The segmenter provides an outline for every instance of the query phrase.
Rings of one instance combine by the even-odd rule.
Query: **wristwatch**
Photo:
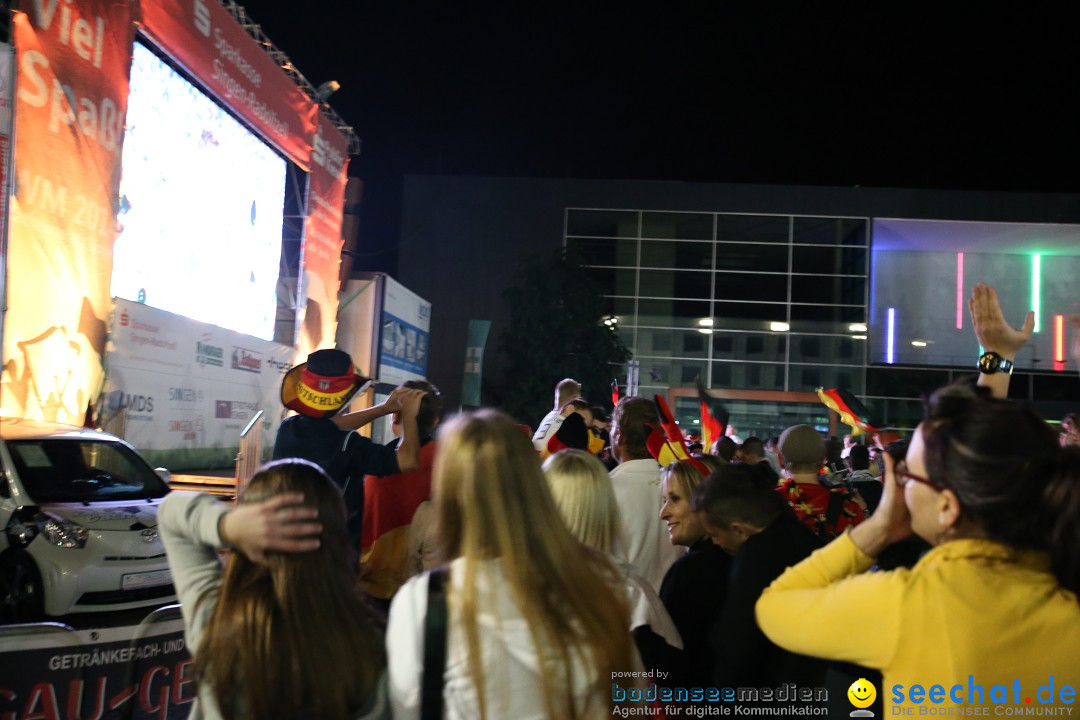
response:
[[[1004,358],[996,352],[988,351],[980,356],[977,366],[980,372],[984,374],[994,374],[999,372],[1003,372],[1011,375],[1013,371],[1014,365],[1013,361],[1008,360]]]

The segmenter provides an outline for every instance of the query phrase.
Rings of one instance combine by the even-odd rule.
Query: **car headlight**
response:
[[[39,525],[40,532],[51,544],[63,548],[84,548],[88,537],[88,530],[74,523],[51,517],[46,517]]]

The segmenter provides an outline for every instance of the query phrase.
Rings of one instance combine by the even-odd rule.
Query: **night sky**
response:
[[[653,179],[692,181],[1058,192],[1080,191],[1080,113],[1077,102],[1080,65],[1071,17],[1027,11],[991,14],[988,5],[941,10],[940,4],[803,4],[706,2],[653,4],[357,2],[314,0],[296,3],[268,0],[244,5],[250,16],[313,84],[336,78],[343,87],[329,102],[362,138],[363,150],[349,171],[366,181],[360,241],[367,269],[392,270],[399,222],[401,175],[413,173]]]

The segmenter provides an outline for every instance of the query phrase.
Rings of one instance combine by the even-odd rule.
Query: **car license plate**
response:
[[[168,584],[172,581],[171,572],[167,569],[162,570],[125,574],[122,578],[122,589],[126,590],[158,586]]]

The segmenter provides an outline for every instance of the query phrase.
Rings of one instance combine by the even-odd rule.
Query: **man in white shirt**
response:
[[[557,432],[565,417],[562,412],[566,405],[572,401],[581,398],[581,384],[570,378],[565,378],[556,385],[554,407],[542,420],[532,438],[533,444],[537,451],[543,451],[547,446],[548,440]]]
[[[661,503],[660,466],[650,455],[646,446],[649,425],[659,428],[660,424],[653,402],[644,398],[628,397],[619,402],[612,415],[611,445],[613,453],[619,464],[610,474],[620,516],[619,554],[658,592],[665,575],[675,560],[685,552],[685,548],[670,544],[665,522],[659,518]]]

